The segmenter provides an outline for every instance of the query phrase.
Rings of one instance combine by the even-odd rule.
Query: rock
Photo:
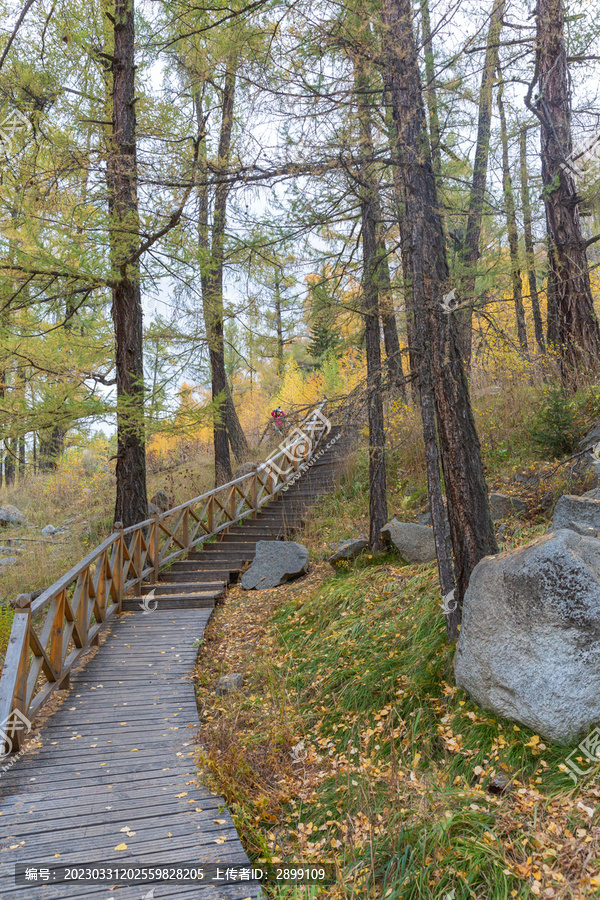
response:
[[[598,537],[600,533],[600,496],[597,500],[594,495],[597,491],[591,491],[581,497],[570,495],[564,495],[560,497],[555,507],[551,532],[566,528],[583,535]]]
[[[590,430],[578,445],[577,452],[590,451],[594,448],[594,446],[600,442],[600,421],[590,429]]]
[[[2,504],[0,507],[0,526],[3,526],[15,524],[23,524],[27,521],[25,515],[15,507],[9,504]]]
[[[215,690],[218,697],[240,689],[243,685],[243,675],[240,673],[231,673],[218,679]]]
[[[148,501],[148,516],[151,517],[155,515],[157,515],[162,511],[150,501]]]
[[[489,793],[496,794],[502,794],[510,790],[510,779],[504,773],[500,772],[491,778],[486,787],[486,789]]]
[[[369,546],[369,542],[365,539],[360,538],[340,541],[332,556],[327,560],[334,566],[336,562],[344,560],[351,560],[355,558]]]
[[[474,570],[464,599],[462,623],[455,661],[456,684],[466,689],[480,705],[500,716],[515,720],[552,740],[566,742],[588,732],[589,728],[600,721],[600,540],[582,536],[567,528],[546,535],[521,548],[481,560]]]
[[[42,529],[41,533],[43,537],[50,537],[57,534],[61,533],[59,529],[55,528],[53,525],[49,524]]]
[[[433,529],[419,524],[400,522],[394,518],[381,529],[381,534],[393,543],[405,561],[411,563],[420,563],[433,561],[436,557]]]
[[[170,507],[170,501],[168,496],[166,492],[161,489],[156,492],[149,502],[149,507],[151,505],[156,508],[161,512],[166,512]]]
[[[255,589],[259,590],[276,587],[308,572],[308,550],[299,543],[288,541],[257,541],[255,557],[250,567],[243,573],[241,581],[243,588],[247,590]]]
[[[249,475],[255,472],[259,465],[258,463],[250,462],[246,462],[237,468],[233,476],[233,480],[245,475]]]
[[[18,562],[18,558],[13,556],[9,557],[4,557],[0,559],[0,565],[5,566],[11,565]]]
[[[493,522],[510,516],[517,516],[525,512],[527,508],[527,504],[519,498],[506,496],[500,493],[491,493],[489,497],[490,509]]]

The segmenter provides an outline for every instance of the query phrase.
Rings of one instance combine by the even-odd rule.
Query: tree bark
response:
[[[463,261],[464,271],[458,291],[460,302],[469,302],[457,315],[461,348],[467,372],[471,367],[473,309],[471,304],[475,296],[476,268],[480,255],[480,243],[487,176],[491,125],[492,97],[493,83],[498,61],[499,45],[505,4],[505,0],[493,0],[479,98],[477,135],[474,165],[468,207]]]
[[[385,436],[382,391],[379,304],[381,264],[383,260],[379,240],[381,225],[376,182],[372,164],[363,164],[360,173],[360,197],[361,203],[363,264],[362,291],[367,371],[367,392],[369,435],[369,502],[370,524],[369,542],[373,551],[378,551],[382,545],[381,530],[387,521],[387,502],[385,456]],[[361,58],[355,59],[355,88],[360,134],[361,151],[366,154],[372,145],[371,128],[371,117],[368,99],[368,82]]]
[[[204,321],[210,357],[213,402],[214,406],[213,437],[215,460],[215,485],[231,481],[232,475],[229,443],[235,456],[240,460],[249,448],[237,415],[231,394],[225,367],[223,285],[223,274],[227,200],[229,189],[227,183],[218,183],[215,189],[212,234],[209,239],[208,209],[209,205],[208,188],[200,189],[199,242],[206,255],[206,262],[201,268],[201,277]],[[225,173],[230,160],[237,64],[233,58],[227,65],[223,89],[222,112],[217,164]],[[203,167],[206,172],[206,143],[204,139],[201,146]],[[198,98],[197,104],[199,122],[203,118]]]
[[[454,315],[443,313],[441,302],[450,284],[443,227],[439,211],[435,180],[428,145],[417,52],[412,27],[412,9],[410,0],[384,0],[384,39],[387,58],[387,77],[397,135],[397,157],[403,183],[406,227],[410,241],[413,304],[417,335],[423,337],[424,345],[419,355],[427,360],[430,370],[455,567],[457,602],[460,607],[473,567],[487,554],[498,552],[490,511],[479,441],[472,412]],[[421,379],[421,395],[428,390],[427,379]]]
[[[20,483],[25,478],[26,466],[26,451],[25,436],[21,435],[19,439],[19,446],[18,451],[19,465],[18,470]]]
[[[113,96],[113,131],[107,171],[109,189],[110,235],[113,276],[112,293],[112,309],[116,346],[117,428],[116,487],[115,519],[127,527],[147,518],[144,411],[142,311],[139,262],[128,262],[139,248],[139,220],[137,190],[136,126],[135,101],[135,29],[133,0],[116,0],[114,9]]]
[[[600,343],[600,332],[593,305],[585,243],[582,235],[576,186],[568,161],[572,153],[571,118],[571,100],[564,32],[564,13],[562,0],[538,0],[536,12],[538,96],[533,107],[541,122],[542,178],[550,247],[550,273],[556,298],[558,324],[557,347],[560,356],[561,374],[564,385],[571,387],[594,378],[597,374]]]
[[[441,173],[441,131],[439,119],[437,91],[435,76],[435,66],[431,30],[429,0],[422,0],[421,7],[421,15],[423,34],[423,41],[425,57],[425,71],[427,82],[426,95],[429,118],[429,127],[432,163],[434,173],[439,180]]]
[[[519,241],[513,187],[510,169],[506,118],[503,101],[503,92],[504,86],[501,70],[499,65],[498,70],[499,79],[497,100],[500,122],[502,153],[503,192],[506,218],[510,260],[511,279],[519,344],[524,353],[528,354],[528,344],[525,314],[522,295],[522,286],[519,256]]]
[[[527,161],[527,130],[524,126],[520,131],[520,180],[523,217],[525,249],[529,288],[534,324],[534,330],[536,341],[541,352],[545,354],[546,350],[543,332],[543,325],[538,295],[534,248],[532,230],[532,217],[529,191]]]

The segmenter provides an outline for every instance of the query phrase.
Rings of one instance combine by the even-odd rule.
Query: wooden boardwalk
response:
[[[249,862],[223,800],[196,783],[196,767],[198,716],[191,675],[200,639],[212,610],[180,610],[129,613],[118,620],[94,658],[72,680],[72,688],[63,704],[40,729],[40,749],[29,749],[8,771],[0,772],[0,896],[3,900],[40,898],[111,897],[140,900],[153,889],[153,898],[185,898],[236,900],[259,897],[258,886],[249,883],[211,888],[199,885],[167,884],[124,886],[15,884],[15,863],[57,865],[79,863],[109,866],[139,864],[147,866],[197,865],[219,861],[240,866]]]
[[[53,685],[62,683],[63,670],[71,675],[71,689],[60,707],[31,732],[41,737],[18,758],[5,758],[0,765],[0,900],[119,897],[128,900],[192,898],[199,900],[253,900],[261,896],[258,884],[246,881],[228,885],[165,883],[122,885],[15,883],[15,864],[34,867],[76,865],[100,868],[141,866],[166,868],[211,865],[249,867],[249,862],[224,802],[197,783],[198,715],[191,677],[200,640],[215,604],[255,554],[257,541],[285,538],[301,528],[308,507],[334,487],[353,432],[336,432],[299,478],[274,488],[273,475],[253,487],[254,492],[265,489],[268,502],[254,509],[253,516],[221,525],[217,538],[196,548],[190,523],[196,514],[179,506],[175,525],[152,520],[148,539],[141,526],[111,538],[47,592],[43,605],[47,618],[43,630],[25,608],[31,640],[23,638],[20,660],[28,679],[28,703],[35,699],[36,678],[31,676],[31,653],[45,672],[56,668]],[[91,608],[98,619],[116,590],[126,614],[108,618],[106,637],[95,656],[75,674],[70,668],[66,632],[73,633],[73,619],[85,650],[98,627],[88,623]],[[169,569],[161,571],[159,581],[144,582],[145,574],[155,572],[165,553]],[[210,494],[198,500],[225,510],[223,503]],[[131,583],[141,589],[141,597],[123,591]],[[159,526],[168,538],[159,553]],[[168,557],[172,542],[185,551]],[[234,480],[232,490],[251,491]],[[13,677],[11,690],[18,692],[20,681]],[[74,583],[74,595],[66,591]]]

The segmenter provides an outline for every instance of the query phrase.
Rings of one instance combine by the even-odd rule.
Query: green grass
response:
[[[331,854],[331,840],[341,842],[334,855],[344,871],[342,897],[384,897],[420,900],[439,898],[454,890],[456,898],[478,897],[494,900],[537,896],[514,867],[526,865],[534,847],[535,822],[514,803],[520,789],[539,795],[540,812],[555,796],[569,797],[573,783],[559,768],[571,748],[545,744],[532,732],[481,710],[453,685],[453,648],[448,645],[433,572],[367,565],[364,561],[327,579],[314,593],[283,605],[274,619],[286,660],[286,686],[301,714],[307,746],[337,762],[337,771],[318,782],[316,798],[310,803],[291,802],[289,820],[312,826],[315,846],[309,855]],[[515,786],[506,797],[493,797],[485,789],[493,774],[506,771]],[[341,823],[369,822],[369,839],[350,841]],[[579,828],[590,824],[573,801],[571,814]]]

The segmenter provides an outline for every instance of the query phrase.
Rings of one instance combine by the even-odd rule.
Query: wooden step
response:
[[[124,598],[122,606],[123,611],[131,611],[143,614],[150,614],[154,611],[170,609],[214,609],[216,600],[224,595],[205,592],[194,594],[190,593],[178,594],[173,594],[166,596],[158,596],[151,600],[145,597]],[[145,602],[148,608],[147,613],[141,605]]]
[[[206,577],[201,577],[204,573],[198,572],[199,580],[194,581],[190,576],[189,582],[179,582],[173,584],[158,582],[153,585],[142,585],[142,594],[146,595],[155,591],[156,598],[175,593],[181,594],[192,593],[216,593],[219,597],[224,594],[227,583],[225,580],[206,580]]]

